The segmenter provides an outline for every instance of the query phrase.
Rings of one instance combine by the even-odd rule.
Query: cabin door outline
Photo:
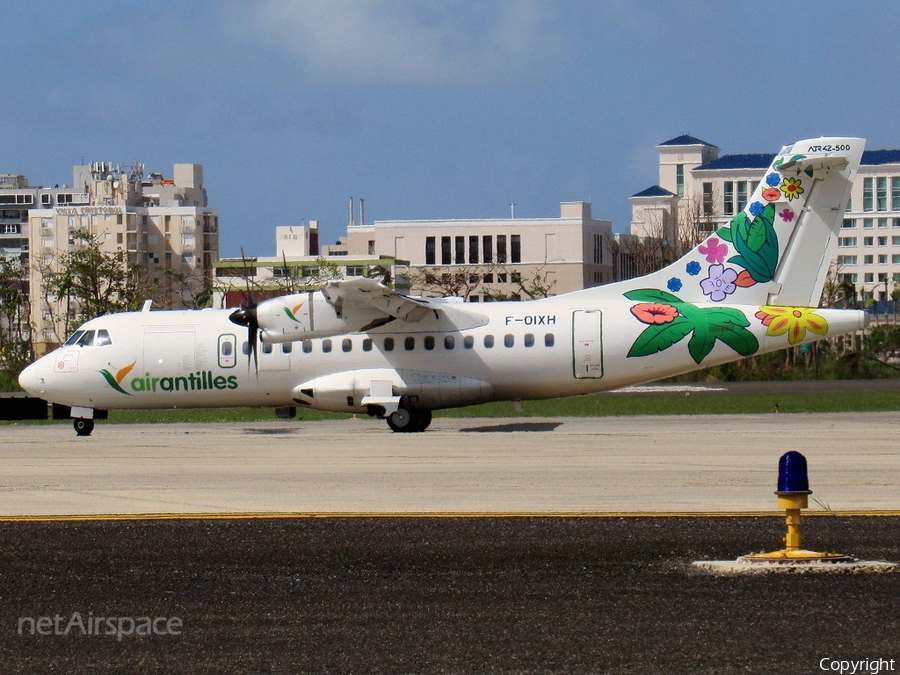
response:
[[[602,313],[599,309],[573,310],[572,319],[573,374],[576,379],[599,379],[603,377],[604,371],[602,341]]]

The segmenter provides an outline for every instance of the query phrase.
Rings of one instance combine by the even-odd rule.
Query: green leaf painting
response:
[[[638,289],[624,294],[628,299],[640,302],[631,308],[632,314],[643,323],[649,324],[637,338],[628,352],[627,357],[639,357],[651,355],[668,349],[690,335],[688,350],[693,360],[699,364],[710,354],[718,339],[742,356],[750,356],[759,349],[758,339],[746,328],[751,324],[741,310],[728,307],[701,307],[682,301],[672,294],[653,289]]]
[[[738,254],[727,261],[745,269],[757,283],[772,281],[778,263],[779,251],[778,238],[774,227],[775,213],[775,204],[769,204],[752,220],[743,212],[737,215],[731,222],[729,227],[720,228],[717,233],[719,237],[733,244]]]

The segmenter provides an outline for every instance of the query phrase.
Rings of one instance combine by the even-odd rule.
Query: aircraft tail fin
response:
[[[676,262],[650,275],[584,291],[601,291],[605,297],[618,297],[631,290],[649,288],[671,293],[686,302],[723,302],[752,305],[814,306],[818,304],[866,140],[855,138],[820,138],[797,142],[782,149],[766,172],[744,210]]]

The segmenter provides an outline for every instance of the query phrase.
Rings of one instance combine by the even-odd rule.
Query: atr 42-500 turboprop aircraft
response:
[[[78,435],[89,435],[97,410],[244,406],[303,407],[384,417],[393,431],[425,431],[434,410],[500,400],[542,399],[590,393],[646,382],[864,328],[863,311],[816,309],[865,142],[856,138],[822,138],[798,142],[780,151],[744,210],[677,262],[647,276],[534,301],[467,304],[455,300],[405,297],[373,279],[361,278],[328,282],[321,290],[270,299],[235,310],[149,311],[101,316],[82,325],[63,346],[27,367],[18,379],[24,390],[53,402],[70,406]]]

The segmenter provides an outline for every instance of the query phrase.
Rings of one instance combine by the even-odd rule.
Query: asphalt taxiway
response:
[[[97,425],[92,438],[78,438],[69,425],[5,425],[0,430],[0,668],[1,672],[144,673],[718,673],[823,672],[834,664],[879,660],[900,669],[895,619],[900,573],[723,577],[696,570],[691,563],[780,548],[784,525],[774,500],[778,458],[788,450],[801,450],[808,458],[815,516],[803,518],[804,545],[863,558],[900,561],[900,461],[897,412],[872,414],[641,417],[588,419],[437,419],[425,434],[392,434],[382,422],[366,420],[209,425]],[[177,631],[140,635],[128,626],[144,617],[176,621]],[[107,633],[110,619],[122,635]]]
[[[900,509],[900,413],[744,415],[577,418],[437,419],[425,434],[393,434],[382,421],[367,419],[315,422],[276,421],[250,424],[97,425],[91,437],[77,437],[69,425],[7,425],[0,428],[0,516],[169,513],[179,514],[267,512],[292,513],[463,513],[756,512],[773,510],[778,458],[790,449],[803,452],[809,464],[813,509],[843,512]]]

